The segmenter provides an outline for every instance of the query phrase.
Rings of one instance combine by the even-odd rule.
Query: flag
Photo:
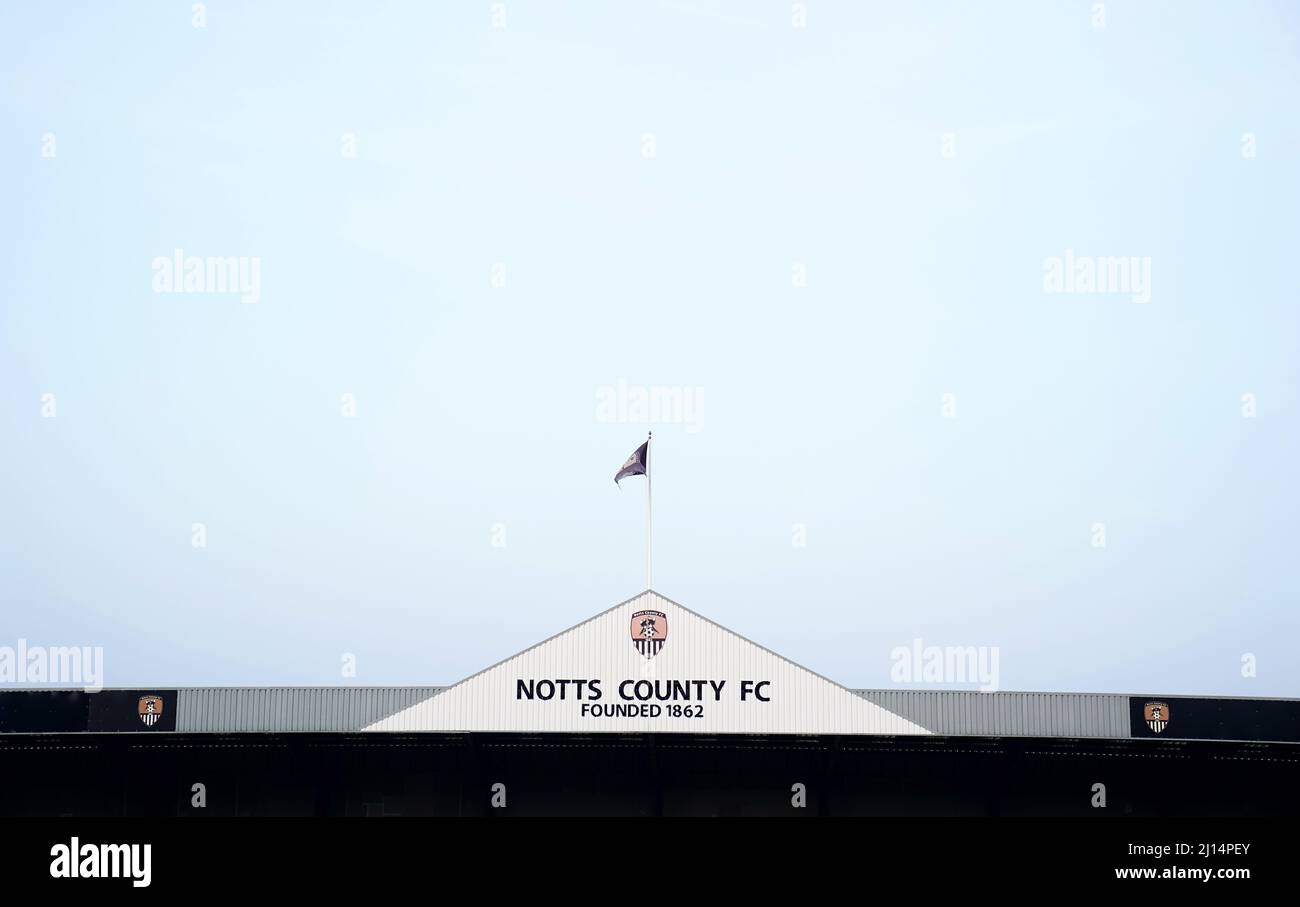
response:
[[[614,477],[616,485],[623,478],[631,476],[647,474],[649,439],[630,456]]]

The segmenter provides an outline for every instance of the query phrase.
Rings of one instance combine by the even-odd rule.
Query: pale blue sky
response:
[[[656,589],[829,677],[854,686],[889,686],[890,649],[905,644],[1000,646],[1001,688],[1293,696],[1300,693],[1297,521],[1300,175],[1300,11],[1293,3],[1108,2],[1102,29],[1089,2],[809,3],[807,28],[791,28],[791,3],[505,3],[506,27],[492,28],[492,4],[209,2],[204,28],[192,28],[190,3],[8,3],[0,4],[0,618],[0,644],[103,645],[107,684],[337,684],[341,653],[356,654],[359,684],[452,682],[637,592],[644,586],[644,486],[610,481],[648,426],[597,421],[597,389],[619,382],[702,389],[701,429],[655,424]],[[1152,301],[1043,293],[1043,260],[1066,253],[1150,257]],[[261,299],[152,293],[152,260],[179,247],[191,254],[261,258]],[[57,418],[41,418],[41,394],[57,395]],[[208,548],[191,547],[192,523],[207,525]],[[1242,653],[1258,657],[1258,678],[1241,677]],[[1242,418],[1242,393],[1256,394],[1258,416]],[[357,417],[340,415],[341,394],[356,394]],[[957,418],[942,418],[943,394],[955,394]],[[792,546],[792,524],[807,526],[807,547]],[[1090,545],[1097,521],[1106,523],[1107,547]],[[792,287],[793,264],[806,265],[807,287]]]

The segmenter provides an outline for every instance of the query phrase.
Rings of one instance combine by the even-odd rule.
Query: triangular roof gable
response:
[[[924,728],[650,590],[646,591],[457,683],[427,699],[365,726],[368,731],[405,731],[576,733],[925,734]],[[661,614],[656,633],[667,627],[660,646],[651,642],[638,648],[632,637],[633,615],[644,610]]]

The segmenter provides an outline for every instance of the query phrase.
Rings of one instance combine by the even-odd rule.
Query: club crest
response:
[[[1148,702],[1143,706],[1144,719],[1154,733],[1161,733],[1169,723],[1170,717],[1169,705],[1162,702]]]
[[[662,648],[667,638],[668,628],[666,615],[662,612],[651,610],[641,610],[632,614],[630,631],[632,643],[640,654],[649,659],[654,657]]]
[[[138,712],[140,720],[147,726],[151,727],[161,718],[164,707],[163,699],[156,695],[141,696],[138,702]]]

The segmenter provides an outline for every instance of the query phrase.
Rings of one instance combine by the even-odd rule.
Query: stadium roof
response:
[[[994,692],[925,689],[853,690],[822,677],[649,590],[451,686],[359,687],[247,687],[75,690],[17,690],[0,694],[0,733],[113,732],[223,734],[246,733],[619,733],[1024,737],[1300,742],[1300,700],[1072,693]]]

